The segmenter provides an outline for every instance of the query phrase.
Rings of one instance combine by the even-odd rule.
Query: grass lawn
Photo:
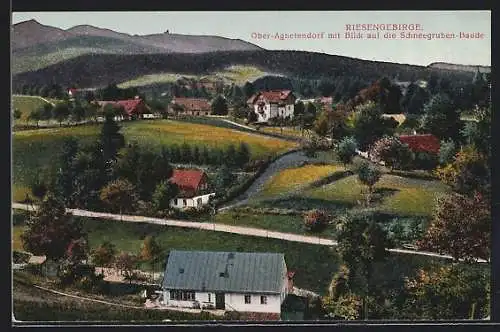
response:
[[[263,252],[279,252],[284,253],[288,269],[296,271],[295,280],[296,287],[308,289],[321,293],[325,292],[340,263],[338,255],[333,247],[246,236],[233,234],[146,224],[132,223],[125,223],[117,221],[107,221],[95,219],[84,219],[85,227],[89,234],[89,245],[94,248],[106,240],[115,244],[118,250],[138,253],[143,239],[148,235],[154,235],[163,249],[165,255],[172,249],[227,251]],[[374,280],[379,287],[396,290],[404,284],[403,276],[412,276],[417,268],[424,267],[435,262],[443,262],[443,260],[420,256],[391,254],[386,262],[376,264]],[[18,224],[14,228],[23,227]]]
[[[153,121],[140,121],[123,123],[123,132],[127,141],[135,141],[144,146],[150,146],[157,149],[162,145],[181,144],[185,142],[196,145],[222,148],[227,146],[231,143],[237,145],[241,142],[245,142],[249,145],[253,159],[259,158],[284,152],[297,146],[296,143],[270,137],[261,136],[236,130],[201,124],[168,120],[157,120]],[[55,159],[59,153],[64,137],[73,136],[85,143],[96,139],[100,130],[100,125],[89,124],[82,126],[19,131],[13,133],[13,192],[15,200],[23,199],[27,188],[37,173],[47,166],[56,167]]]
[[[43,99],[37,96],[12,96],[12,108],[16,110],[16,108],[20,110],[22,115],[20,119],[15,121],[17,123],[26,123],[26,120],[31,111],[35,110],[44,106],[47,103]]]
[[[301,131],[293,127],[283,127],[282,131],[280,127],[272,127],[264,126],[260,128],[260,131],[266,132],[283,135],[286,136],[290,136],[296,138],[302,138],[305,136],[303,136]]]
[[[333,173],[343,170],[343,167],[335,165],[306,165],[302,167],[290,168],[282,171],[272,177],[269,181],[265,183],[263,189],[259,195],[259,197],[270,197],[286,193],[295,190],[297,190],[306,185],[314,182]]]
[[[431,181],[407,178],[384,174],[380,180],[375,186],[375,190],[391,192],[381,199],[383,200],[378,204],[377,209],[383,212],[407,216],[430,216],[432,212],[436,195],[447,191],[447,187],[439,181]],[[331,201],[337,203],[354,205],[359,201],[363,201],[367,188],[359,183],[356,174],[339,180],[325,186],[308,190],[303,193],[306,197]]]

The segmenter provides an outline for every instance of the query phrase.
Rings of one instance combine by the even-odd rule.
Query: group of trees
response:
[[[114,268],[120,273],[125,275],[125,278],[131,282],[135,276],[134,269],[136,269],[140,263],[147,263],[151,268],[152,273],[159,270],[160,264],[164,259],[164,253],[162,248],[154,236],[148,235],[144,239],[139,252],[135,254],[123,251],[119,252],[114,244],[108,241],[104,242],[90,252],[90,257],[92,264],[101,268],[101,273],[103,268]]]
[[[20,94],[27,95],[40,96],[49,98],[62,99],[67,99],[67,93],[60,84],[43,85],[29,84],[24,84],[19,89],[14,91]]]
[[[46,103],[41,107],[31,111],[26,118],[27,122],[34,122],[38,128],[40,121],[56,120],[61,125],[65,121],[79,122],[86,119],[96,119],[100,108],[95,105],[91,104],[72,103],[64,101],[54,105]]]
[[[169,147],[162,147],[162,154],[165,154],[172,163],[205,165],[226,165],[232,168],[240,168],[247,164],[250,160],[251,152],[247,143],[241,142],[238,147],[231,143],[225,148],[210,148],[206,146],[201,147],[197,145],[191,145],[184,143],[181,145],[174,144]]]

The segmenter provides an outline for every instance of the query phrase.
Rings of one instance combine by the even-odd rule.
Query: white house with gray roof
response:
[[[288,278],[284,255],[280,253],[217,252],[201,251],[184,251],[172,250],[169,255],[162,285],[162,296],[161,303],[166,306],[177,307],[211,309],[221,309],[227,311],[235,311],[245,313],[263,313],[276,314],[278,320],[281,312],[281,305],[288,293]]]

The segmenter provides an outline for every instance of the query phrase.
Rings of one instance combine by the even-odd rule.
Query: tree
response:
[[[125,140],[123,134],[120,133],[121,127],[114,121],[113,116],[107,114],[99,136],[102,147],[102,151],[105,162],[115,161],[117,154],[118,150],[125,146]]]
[[[489,196],[491,191],[491,171],[489,165],[488,158],[479,152],[472,146],[466,146],[456,154],[453,162],[447,165],[437,168],[435,173],[440,179],[442,181],[452,187],[454,191],[462,194],[471,196],[478,192],[482,193],[484,195]]]
[[[74,179],[76,176],[75,170],[73,168],[73,161],[78,152],[79,148],[78,140],[75,137],[71,136],[64,139],[59,160],[60,160],[58,172],[56,180],[56,189],[64,199],[65,203],[69,205],[73,204],[72,199],[74,191]]]
[[[313,129],[315,133],[319,136],[324,138],[329,132],[329,123],[328,114],[325,110],[319,115],[318,119],[315,120]]]
[[[486,260],[490,260],[491,230],[491,209],[489,199],[479,195],[471,198],[457,193],[449,193],[438,198],[435,207],[432,220],[423,239],[418,243],[419,247],[425,250],[430,250],[450,255],[456,260],[462,259],[468,261],[473,261],[477,258],[481,258]]]
[[[22,113],[18,108],[15,108],[13,111],[13,116],[15,120],[17,120],[21,119]]]
[[[37,127],[39,127],[39,123],[41,119],[41,114],[40,110],[32,110],[29,114],[27,118],[28,121],[33,121],[35,122]]]
[[[65,257],[70,266],[74,266],[80,264],[88,259],[89,248],[88,243],[85,238],[81,238],[72,240],[68,246],[66,250]]]
[[[154,278],[155,267],[162,258],[162,250],[161,246],[157,243],[155,238],[151,236],[146,236],[141,247],[140,257],[143,261],[147,262],[151,265],[153,272],[153,276]]]
[[[53,110],[54,108],[55,107],[50,104],[46,103],[39,109],[40,115],[40,120],[48,121],[49,120],[53,117],[54,112]],[[64,111],[63,109],[63,113],[64,115]]]
[[[64,258],[70,244],[75,240],[86,238],[86,235],[80,222],[72,217],[71,213],[67,213],[63,201],[50,192],[45,196],[38,209],[27,222],[27,229],[21,236],[25,250],[35,255],[45,255],[48,259],[59,261]]]
[[[84,108],[85,113],[84,117],[92,120],[97,123],[97,118],[99,111],[99,107],[96,103],[92,102],[89,102]]]
[[[373,192],[373,188],[376,183],[380,180],[382,174],[380,169],[378,167],[367,161],[363,161],[360,165],[357,170],[358,175],[358,179],[360,182],[368,187],[367,199],[367,203],[369,203]]]
[[[85,110],[80,104],[76,104],[71,110],[71,117],[73,121],[78,123],[78,122],[82,121],[85,117]]]
[[[328,214],[324,211],[316,209],[314,210],[308,211],[304,216],[304,224],[307,230],[310,231],[314,232],[323,230],[329,223],[329,218]]]
[[[322,300],[322,306],[324,311],[329,319],[354,320],[358,319],[361,315],[362,303],[362,299],[351,291],[350,280],[350,273],[349,268],[345,265],[341,265],[338,272],[334,276],[330,284],[327,295]]]
[[[224,163],[230,167],[234,167],[236,165],[238,156],[237,157],[237,152],[235,147],[234,144],[229,144],[229,145],[224,153]]]
[[[443,166],[453,162],[454,157],[457,152],[457,149],[455,143],[450,139],[446,140],[441,141],[439,152],[439,164]]]
[[[474,115],[478,121],[471,121],[467,122],[465,126],[461,132],[462,136],[466,139],[468,144],[472,145],[481,153],[489,157],[491,153],[491,105],[483,108],[475,108]]]
[[[239,147],[236,153],[236,165],[240,167],[242,167],[250,161],[251,155],[250,149],[247,143],[241,142],[243,143],[240,143]]]
[[[460,128],[460,114],[447,94],[437,94],[430,99],[424,106],[424,114],[421,120],[421,129],[426,132],[434,135],[441,139],[448,139],[446,138],[457,139]]]
[[[69,106],[65,103],[60,103],[56,104],[52,111],[52,117],[58,121],[60,126],[62,126],[62,122],[68,118],[70,114],[70,110]]]
[[[372,102],[369,102],[356,107],[353,120],[353,133],[359,147],[362,151],[367,151],[374,142],[385,135],[390,136],[394,133],[395,126],[392,119],[386,119],[382,117],[381,111],[378,105]]]
[[[345,168],[347,169],[347,165],[351,163],[353,159],[356,154],[357,147],[357,143],[355,139],[352,137],[344,137],[338,144],[335,150],[336,153],[341,162],[343,163]]]
[[[353,215],[342,216],[337,224],[337,231],[338,251],[349,269],[353,286],[352,288],[356,289],[363,294],[363,308],[364,318],[368,319],[367,299],[370,294],[370,284],[373,271],[373,263],[380,261],[384,261],[388,254],[386,248],[392,247],[392,244],[383,228],[373,220],[369,215],[363,214],[351,214]]]
[[[484,273],[479,269],[468,266],[454,264],[447,266],[435,266],[425,269],[420,269],[415,277],[411,278],[406,278],[405,282],[404,295],[405,300],[403,306],[402,314],[403,318],[408,319],[444,320],[449,319],[484,319],[489,313],[488,296],[489,281]]]
[[[116,246],[108,241],[105,241],[99,246],[91,252],[91,256],[92,262],[95,266],[100,266],[101,268],[106,267],[110,267],[114,262],[115,257],[116,253]]]
[[[120,215],[125,211],[131,211],[134,207],[137,202],[137,198],[134,186],[127,180],[122,179],[118,179],[109,183],[104,187],[102,189],[100,195],[101,200],[108,205],[111,209],[115,211],[119,211]]]
[[[181,145],[180,149],[180,153],[181,153],[180,157],[180,161],[184,163],[188,163],[192,162],[192,152],[191,147],[188,143],[185,142]]]
[[[170,204],[171,200],[177,196],[179,192],[179,188],[175,184],[168,181],[162,181],[157,185],[152,197],[152,201],[153,205],[158,212],[168,210],[170,209]]]
[[[248,81],[244,83],[243,89],[244,95],[246,99],[249,99],[255,92],[255,88],[253,84],[250,82]]]
[[[227,115],[228,113],[228,107],[226,99],[221,95],[218,95],[212,102],[211,106],[213,115]]]
[[[249,124],[254,123],[258,120],[258,118],[257,114],[254,110],[250,110],[248,113],[247,118],[247,120]]]
[[[132,272],[137,265],[138,261],[138,257],[127,252],[121,252],[115,259],[115,265],[116,269],[120,272],[125,272],[125,278],[129,280],[130,284],[132,280]]]
[[[215,179],[215,184],[217,192],[220,195],[225,192],[228,186],[235,180],[235,176],[234,175],[229,168],[229,167],[224,164],[219,169],[216,174]]]
[[[408,167],[414,158],[414,156],[411,150],[408,145],[403,143],[396,137],[389,137],[387,136],[380,139],[373,144],[370,150],[370,156],[375,162],[383,161],[385,165],[393,169],[404,169]]]

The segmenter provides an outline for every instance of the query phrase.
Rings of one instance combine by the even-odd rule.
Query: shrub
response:
[[[315,210],[311,210],[306,213],[304,217],[304,224],[307,230],[312,231],[320,231],[324,229],[329,223],[329,217],[326,213],[325,211],[316,209]]]

